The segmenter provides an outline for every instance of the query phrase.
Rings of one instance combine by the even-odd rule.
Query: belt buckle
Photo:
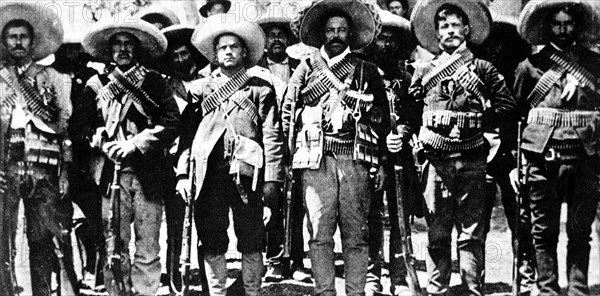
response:
[[[549,148],[548,151],[545,156],[545,160],[548,161],[555,161],[560,160],[561,156],[560,151],[557,151],[553,148]]]

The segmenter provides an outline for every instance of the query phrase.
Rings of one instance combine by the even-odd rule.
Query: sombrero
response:
[[[580,22],[578,24],[578,39],[582,40],[584,38],[588,38],[597,32],[598,25],[598,21],[589,2],[580,0],[533,0],[525,6],[520,15],[517,29],[522,38],[532,45],[544,45],[549,41],[550,25],[549,21],[550,15],[558,9],[568,7],[575,13],[577,18]]]
[[[230,33],[238,36],[245,42],[248,47],[248,56],[246,62],[248,68],[254,66],[261,58],[264,53],[265,43],[265,35],[259,25],[247,21],[233,14],[219,14],[208,17],[205,22],[201,22],[196,28],[191,39],[192,44],[213,64],[218,64],[216,57],[214,43],[215,38],[223,34]]]
[[[324,44],[321,37],[324,29],[322,26],[325,16],[332,11],[340,11],[349,16],[352,22],[351,35],[349,42],[349,46],[351,50],[357,50],[365,47],[371,43],[380,31],[381,27],[381,23],[379,16],[375,8],[376,4],[359,0],[317,0],[303,10],[300,11],[294,19],[291,24],[292,31],[299,37],[301,41],[307,45],[319,48]]]
[[[3,29],[8,22],[12,20],[21,19],[26,21],[31,24],[34,30],[34,41],[31,55],[33,60],[36,61],[43,59],[56,51],[62,43],[64,33],[62,23],[58,16],[53,9],[49,8],[43,9],[44,7],[38,3],[19,2],[21,3],[11,2],[0,5],[0,29]],[[8,55],[2,41],[0,44],[0,52],[3,58]]]
[[[411,23],[415,34],[421,46],[433,53],[440,52],[438,37],[437,39],[436,25],[434,22],[435,15],[439,8],[444,4],[451,4],[455,5],[463,10],[469,19],[471,31],[467,41],[476,44],[480,44],[484,42],[490,34],[492,23],[492,19],[489,11],[485,3],[481,0],[419,0],[413,10],[411,16]]]
[[[294,12],[289,14],[284,11],[284,7],[281,5],[270,5],[266,11],[260,13],[257,23],[262,27],[263,31],[265,31],[272,26],[278,26],[287,32],[288,38],[291,42],[288,43],[292,43],[295,36],[290,27],[290,23],[292,19],[291,15],[294,15],[298,12]]]
[[[416,48],[417,43],[412,33],[410,23],[407,19],[404,18],[385,10],[380,10],[379,13],[381,20],[383,28],[390,27],[396,29],[399,33],[399,47],[403,53],[408,53],[412,52]]]
[[[228,0],[209,0],[199,9],[199,13],[204,17],[207,18],[208,16],[208,11],[210,7],[215,4],[221,4],[224,6],[225,12],[228,12],[231,6],[231,2]]]
[[[175,13],[171,10],[163,6],[157,5],[151,5],[142,9],[134,15],[134,17],[150,22],[155,19],[159,19],[164,26],[164,28],[174,25],[180,24],[180,20]]]
[[[190,43],[192,35],[194,31],[194,27],[178,24],[180,25],[175,25],[162,29],[161,31],[167,39],[169,44],[174,43],[178,43],[185,42]]]
[[[111,50],[109,40],[112,36],[118,33],[129,33],[136,37],[141,42],[141,57],[149,56],[154,59],[158,58],[163,55],[167,48],[167,40],[163,34],[154,26],[147,22],[139,20],[138,21],[116,22],[112,19],[107,19],[94,24],[84,38],[82,44],[86,52],[93,56],[106,62],[112,61]]]

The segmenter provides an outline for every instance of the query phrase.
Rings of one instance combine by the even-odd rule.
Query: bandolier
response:
[[[568,239],[566,261],[568,280],[567,295],[589,295],[588,278],[591,225],[594,219],[598,202],[599,158],[599,147],[600,97],[598,84],[600,56],[583,46],[588,43],[587,37],[592,35],[591,30],[596,26],[593,5],[587,1],[555,1],[542,0],[529,2],[525,7],[519,19],[518,30],[522,38],[532,45],[543,46],[541,50],[520,63],[515,76],[514,93],[526,110],[526,124],[522,133],[522,143],[525,183],[523,190],[527,193],[530,204],[532,227],[531,231],[537,264],[537,284],[541,295],[557,295],[561,293],[558,276],[557,242],[560,231],[561,204],[566,201],[567,216],[566,231]]]

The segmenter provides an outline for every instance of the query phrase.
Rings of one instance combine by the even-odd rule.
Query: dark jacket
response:
[[[523,131],[523,139],[522,149],[541,154],[545,149],[548,142],[551,138],[558,141],[580,139],[590,154],[596,150],[592,147],[596,140],[593,126],[577,129],[570,127],[553,127],[536,124],[528,124]],[[523,116],[527,115],[531,107],[527,99],[529,95],[545,72],[551,68],[553,63],[543,56],[541,52],[531,56],[519,64],[515,76],[514,93],[525,112]],[[544,98],[537,106],[571,111],[576,110],[597,110],[600,106],[600,94],[586,87],[580,85],[572,98],[568,101],[562,100],[561,95],[566,82],[566,72],[550,89]],[[566,52],[596,78],[600,78],[600,56],[581,45],[575,45]],[[550,50],[552,45],[546,45],[542,51]]]
[[[152,100],[158,104],[158,109],[153,109],[133,103],[121,121],[121,125],[125,130],[127,139],[132,141],[138,150],[123,162],[124,170],[131,170],[137,173],[167,173],[172,170],[172,163],[167,152],[170,145],[178,135],[178,129],[180,122],[180,114],[171,89],[166,80],[157,72],[150,69],[141,85],[141,89],[147,93]],[[89,116],[89,125],[81,128],[87,128],[90,135],[100,129],[106,127],[105,119],[108,114],[103,114],[103,102],[97,101],[98,86],[106,86],[110,81],[108,74],[101,74],[93,77],[89,80],[84,90],[83,95],[86,101],[92,100],[96,102],[94,116]],[[92,166],[92,170],[98,183],[104,162],[109,161],[102,156],[102,161],[95,161]]]

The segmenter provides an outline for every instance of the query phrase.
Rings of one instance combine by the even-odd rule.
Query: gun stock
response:
[[[397,220],[398,220],[402,251],[409,278],[408,285],[413,295],[419,296],[423,296],[425,295],[422,290],[419,281],[415,266],[415,260],[413,254],[411,234],[410,228],[407,228],[404,209],[404,201],[405,197],[403,187],[403,168],[398,160],[396,155],[394,163],[394,174],[397,209]],[[397,115],[396,115],[394,102],[396,97],[392,89],[386,88],[390,112],[390,117],[391,133],[397,135]]]
[[[113,181],[111,185],[111,206],[109,212],[109,226],[107,242],[107,262],[112,274],[112,278],[110,282],[110,287],[106,287],[110,295],[121,295],[125,290],[125,286],[121,264],[122,242],[120,234],[120,185],[121,165],[119,162],[115,162],[114,168]]]

